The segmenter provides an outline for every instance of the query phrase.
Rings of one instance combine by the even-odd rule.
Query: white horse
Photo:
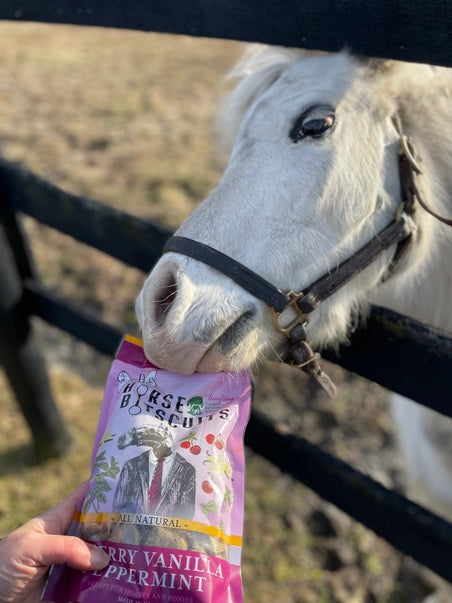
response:
[[[235,70],[241,79],[230,97],[223,128],[234,141],[228,167],[216,188],[182,225],[176,234],[203,242],[241,262],[284,291],[300,291],[353,254],[392,221],[400,205],[401,191],[397,162],[400,138],[396,122],[413,142],[422,161],[420,183],[424,200],[439,214],[452,215],[452,129],[449,123],[452,104],[452,72],[445,68],[357,58],[345,53],[327,54],[254,47]],[[169,252],[162,257],[146,281],[136,304],[147,357],[160,366],[183,373],[237,370],[254,365],[263,359],[283,354],[288,342],[274,327],[270,308],[219,272],[192,258]],[[352,325],[375,303],[434,326],[452,331],[452,229],[419,207],[412,219],[411,247],[390,278],[382,282],[394,254],[394,246],[379,256],[372,264],[313,311],[305,329],[313,348],[335,345],[346,339]],[[452,422],[407,400],[394,396],[400,440],[410,476],[413,496],[452,521]],[[429,603],[452,602],[452,595],[443,590],[429,597]],[[278,318],[282,325],[291,320],[291,308]]]

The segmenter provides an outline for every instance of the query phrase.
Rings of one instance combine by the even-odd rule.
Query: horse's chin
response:
[[[205,373],[228,372],[233,372],[237,370],[247,369],[249,367],[244,363],[238,363],[232,358],[224,356],[221,352],[218,345],[213,345],[203,357],[197,367],[197,372]]]
[[[275,341],[271,349],[264,345],[257,330],[240,339],[236,339],[233,345],[229,345],[225,350],[224,341],[220,338],[208,345],[194,342],[179,344],[168,342],[162,343],[151,335],[147,336],[143,333],[144,351],[146,356],[152,363],[160,368],[186,375],[198,372],[202,373],[233,372],[252,369],[266,359],[274,359],[285,353],[283,349],[285,341],[279,342]],[[262,340],[266,339],[262,335]]]
[[[143,346],[145,355],[149,361],[159,368],[185,375],[189,375],[198,371],[199,367],[207,353],[205,346],[198,345],[194,344],[189,346],[181,346],[166,344],[162,344],[154,342],[152,337],[143,336]]]
[[[177,348],[173,348],[167,353],[157,353],[149,346],[144,345],[145,356],[155,365],[163,369],[179,373],[185,375],[189,375],[196,372],[203,373],[232,372],[247,369],[254,363],[247,359],[243,358],[224,356],[221,352],[220,346],[216,344],[207,349],[195,346]]]

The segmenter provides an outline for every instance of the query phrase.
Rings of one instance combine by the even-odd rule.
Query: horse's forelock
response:
[[[227,75],[227,78],[241,79],[254,73],[260,69],[266,67],[279,64],[287,64],[292,62],[297,59],[300,55],[305,54],[305,51],[280,47],[270,46],[259,44],[248,44],[241,58]]]
[[[248,46],[243,56],[227,76],[227,81],[234,81],[235,87],[224,99],[219,108],[218,129],[225,145],[231,147],[245,114],[256,98],[266,91],[278,78],[287,67],[298,59],[303,51],[292,50],[279,47],[273,47],[257,44],[253,44]]]

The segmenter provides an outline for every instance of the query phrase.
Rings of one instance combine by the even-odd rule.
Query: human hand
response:
[[[66,536],[75,512],[77,504],[87,485],[82,483],[68,498],[34,518],[5,537],[0,543],[0,603],[38,603],[45,583],[47,571],[52,564],[66,563],[75,569],[93,571],[101,569],[109,563],[109,556],[99,548],[74,536]]]

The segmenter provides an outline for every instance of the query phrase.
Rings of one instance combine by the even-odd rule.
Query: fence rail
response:
[[[452,47],[449,42],[452,35],[452,3],[448,0],[294,0],[214,0],[137,0],[133,2],[126,0],[43,0],[36,2],[17,0],[3,0],[0,4],[0,19],[23,21],[39,21],[80,25],[122,28],[249,41],[331,51],[341,50],[344,46],[357,54],[411,61],[433,63],[448,66],[452,65]]]

